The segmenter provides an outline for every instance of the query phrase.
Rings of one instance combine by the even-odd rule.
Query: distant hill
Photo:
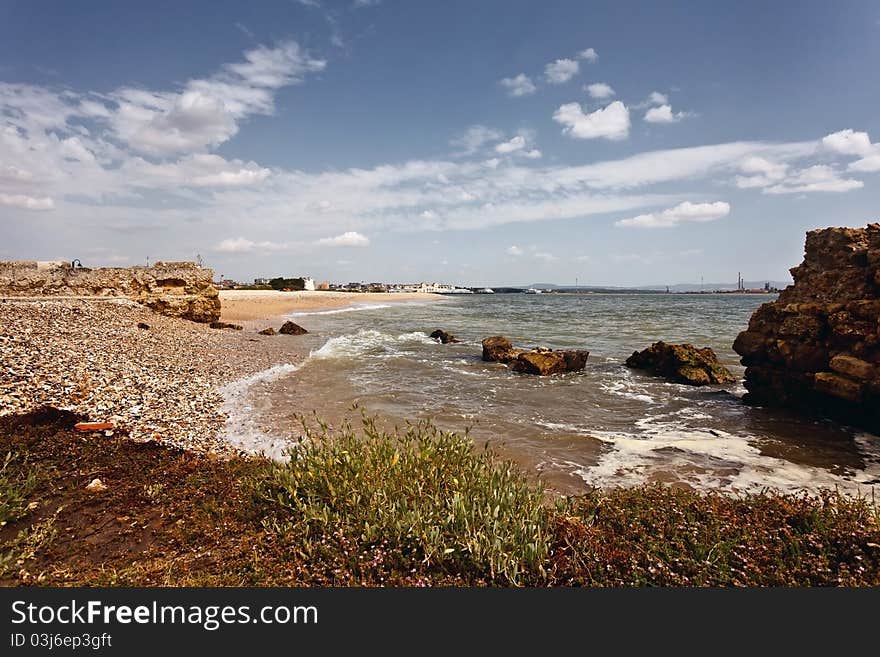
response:
[[[534,283],[524,287],[548,290],[552,289],[561,290],[585,290],[597,292],[666,292],[667,285],[648,285],[628,287],[602,286],[581,285],[577,286],[560,285],[551,283]],[[667,287],[672,292],[692,292],[722,290],[737,290],[737,283],[706,283],[702,284],[673,284]],[[766,280],[744,281],[745,289],[763,289],[768,282],[771,287],[781,290],[790,285],[791,281],[786,282]]]

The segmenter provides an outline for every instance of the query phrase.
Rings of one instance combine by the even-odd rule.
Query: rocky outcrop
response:
[[[636,351],[625,361],[629,368],[644,369],[678,383],[696,386],[731,383],[736,381],[735,377],[721,364],[713,350],[707,347],[698,348],[690,344],[670,344],[660,341],[640,352]]]
[[[278,333],[286,335],[301,335],[309,333],[307,330],[291,321],[286,321],[281,327],[278,331]]]
[[[149,267],[111,268],[95,268],[75,267],[65,261],[33,262],[0,262],[0,296],[29,297],[56,296],[107,297],[127,297],[165,315],[207,323],[218,320],[220,315],[220,303],[218,291],[213,284],[213,271],[189,262],[164,263],[160,261]]]
[[[483,353],[482,357],[484,361],[505,363],[517,372],[544,376],[581,370],[585,367],[589,354],[587,350],[572,350],[554,351],[550,349],[538,347],[531,350],[522,350],[515,348],[504,336],[493,336],[482,340]]]
[[[437,329],[431,333],[429,337],[438,341],[443,344],[458,343],[459,341],[454,335],[443,330]]]
[[[774,302],[762,305],[751,317],[748,328],[737,337],[734,346],[745,368],[746,403],[796,407],[836,417],[848,423],[864,426],[874,431],[880,430],[880,224],[872,224],[863,229],[830,228],[807,232],[804,262],[790,270],[795,283],[785,289]]]

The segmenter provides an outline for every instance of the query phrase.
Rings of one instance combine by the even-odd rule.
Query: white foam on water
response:
[[[601,383],[599,385],[600,389],[610,394],[650,404],[656,404],[657,402],[655,398],[645,392],[645,386],[640,385],[627,380],[614,380],[616,381]]]
[[[321,359],[348,358],[357,358],[374,351],[386,351],[394,354],[399,353],[398,346],[410,343],[433,345],[438,344],[426,334],[422,332],[414,332],[402,334],[396,336],[371,329],[365,329],[352,334],[341,335],[330,339],[318,349],[311,352],[310,358]]]
[[[343,313],[363,311],[390,308],[391,304],[371,303],[362,303],[335,309],[318,311],[301,311],[289,313],[287,317],[296,317],[316,315],[330,315]]]
[[[796,463],[763,454],[756,445],[757,439],[750,435],[740,435],[708,427],[688,427],[672,416],[702,419],[704,415],[689,409],[678,412],[645,417],[635,423],[641,432],[590,431],[590,435],[604,442],[609,448],[594,466],[577,466],[574,472],[588,484],[596,487],[633,486],[648,482],[658,475],[665,481],[675,479],[701,490],[718,490],[734,493],[754,493],[769,489],[785,492],[815,492],[821,488],[835,489],[855,495],[869,495],[873,482],[880,480],[880,443],[870,442],[877,439],[865,434],[857,441],[866,467],[840,475],[823,468]]]
[[[257,413],[250,401],[252,388],[258,384],[271,382],[298,370],[304,365],[306,361],[298,364],[279,364],[250,376],[232,382],[221,388],[220,392],[225,399],[221,409],[227,416],[226,423],[220,433],[220,437],[236,448],[248,453],[262,455],[275,460],[286,460],[286,453],[290,447],[290,442],[283,437],[271,434],[261,427],[257,420]]]

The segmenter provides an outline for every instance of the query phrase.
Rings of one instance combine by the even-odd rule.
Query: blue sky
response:
[[[91,266],[201,258],[219,274],[233,278],[307,274],[322,280],[447,281],[466,285],[543,282],[624,285],[734,281],[739,270],[750,280],[782,280],[801,257],[805,230],[831,225],[857,226],[880,219],[880,89],[875,72],[880,60],[880,6],[867,2],[689,3],[302,1],[245,4],[236,2],[66,3],[0,1],[0,259],[78,259]]]

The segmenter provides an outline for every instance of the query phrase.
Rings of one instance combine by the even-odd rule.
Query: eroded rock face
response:
[[[287,321],[282,325],[278,331],[278,333],[286,335],[301,335],[306,334],[309,332],[302,327],[291,321]]]
[[[745,399],[748,403],[797,407],[820,412],[875,431],[880,430],[880,224],[870,224],[865,229],[830,228],[807,232],[804,262],[790,270],[795,282],[783,291],[775,302],[764,304],[752,315],[748,329],[737,337],[733,347],[746,367],[745,385],[749,392]]]
[[[515,348],[504,336],[493,336],[482,340],[483,353],[482,357],[484,361],[507,363],[514,371],[541,376],[584,370],[589,354],[587,350],[571,350],[555,351],[541,347],[536,347],[531,350],[522,350]]]
[[[111,268],[74,268],[68,261],[47,262],[0,262],[0,296],[28,297],[33,296],[99,296],[126,297],[149,307],[160,314],[206,323],[217,321],[220,315],[219,293],[213,284],[213,271],[189,262],[164,263],[160,261],[149,267]]]
[[[640,352],[636,351],[625,361],[628,367],[647,370],[678,383],[699,386],[713,384],[733,383],[737,380],[720,362],[712,349],[707,347],[698,348],[690,344],[671,344],[660,341]]]

